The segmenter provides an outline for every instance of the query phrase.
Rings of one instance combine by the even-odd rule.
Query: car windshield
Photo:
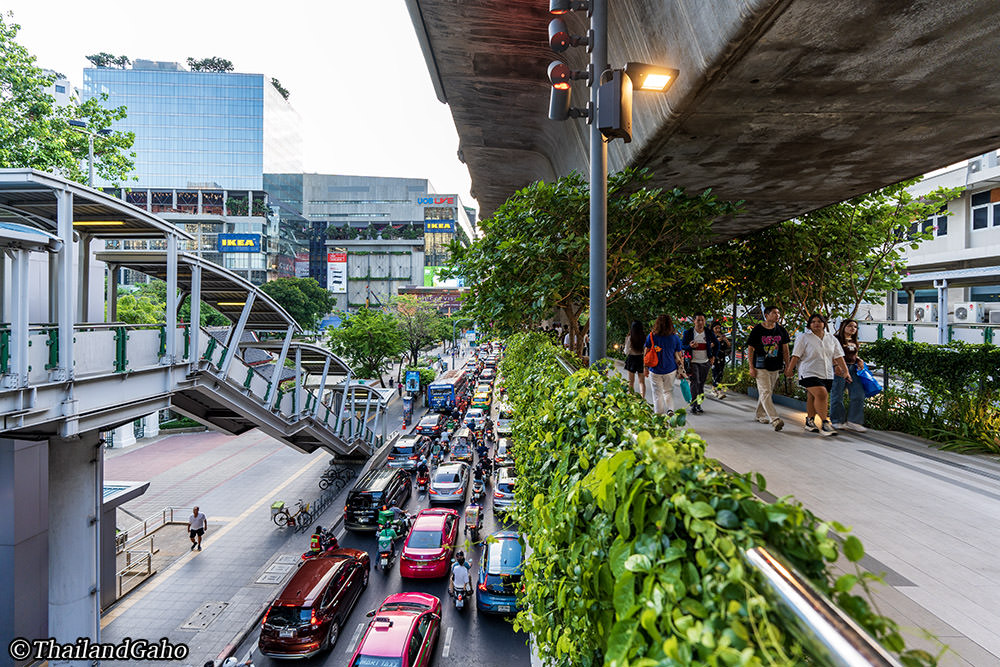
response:
[[[407,445],[398,445],[394,446],[393,454],[401,456],[408,456],[412,454],[414,450],[414,448],[411,443]]]
[[[402,657],[372,656],[361,654],[351,663],[351,667],[402,667]]]
[[[461,477],[459,473],[455,471],[445,471],[436,473],[434,480],[435,484],[453,484],[461,482]]]
[[[429,416],[423,418],[420,422],[420,426],[432,426],[437,424],[438,420],[438,416]]]
[[[520,574],[520,569],[522,557],[522,548],[519,540],[505,537],[499,539],[493,544],[489,545],[485,566],[488,574],[507,575]]]
[[[506,455],[508,451],[508,449],[506,445],[500,445],[497,449],[497,456],[502,457]]]
[[[275,627],[295,627],[309,622],[311,617],[311,609],[295,606],[272,606],[267,615],[266,624]]]
[[[510,480],[508,481],[498,482],[497,486],[497,490],[502,493],[507,494],[512,494],[514,491],[514,480]]]
[[[415,549],[433,549],[441,547],[441,532],[437,530],[430,531],[426,530],[414,530],[411,534],[407,543],[407,547]]]

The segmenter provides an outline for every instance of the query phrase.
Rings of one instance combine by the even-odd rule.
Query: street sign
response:
[[[406,390],[413,393],[416,393],[420,391],[420,375],[419,371],[406,371]]]

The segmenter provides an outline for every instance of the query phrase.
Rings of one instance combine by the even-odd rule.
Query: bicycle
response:
[[[325,490],[335,484],[340,488],[347,484],[354,476],[353,470],[349,468],[344,467],[342,468],[332,468],[324,471],[318,483],[320,489]]]
[[[279,527],[293,527],[297,525],[307,526],[312,523],[312,514],[310,513],[308,504],[299,499],[296,504],[297,509],[294,513],[290,513],[288,509],[283,507],[273,515],[273,522]]]

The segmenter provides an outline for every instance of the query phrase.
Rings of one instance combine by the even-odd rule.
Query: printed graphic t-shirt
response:
[[[784,357],[780,346],[789,344],[790,338],[787,332],[781,325],[777,324],[771,330],[758,323],[751,332],[748,338],[747,345],[754,348],[754,368],[772,371],[781,371],[784,366]]]
[[[709,359],[708,354],[708,347],[706,339],[706,329],[699,333],[696,331],[692,330],[692,339],[691,343],[692,355],[692,363],[707,363]]]

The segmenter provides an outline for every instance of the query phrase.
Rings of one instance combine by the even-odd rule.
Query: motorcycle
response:
[[[324,531],[323,538],[321,544],[323,545],[321,549],[317,551],[312,550],[308,550],[301,555],[301,562],[302,562],[328,554],[340,548],[339,544],[335,536],[330,531]]]
[[[470,504],[465,511],[465,520],[466,524],[464,530],[465,534],[469,536],[472,542],[478,542],[483,523],[483,515],[481,508],[478,504]]]
[[[418,492],[426,492],[429,484],[429,475],[418,475],[416,478],[416,483]]]
[[[472,493],[471,498],[473,503],[477,503],[482,500],[485,492],[485,487],[484,483],[482,479],[475,479],[473,483],[472,489]]]
[[[391,568],[395,558],[393,549],[388,551],[379,551],[378,558],[378,566],[384,573],[388,573]]]
[[[456,589],[454,594],[454,598],[455,606],[456,610],[463,610],[465,602],[465,597],[468,595],[468,591],[464,589]]]

